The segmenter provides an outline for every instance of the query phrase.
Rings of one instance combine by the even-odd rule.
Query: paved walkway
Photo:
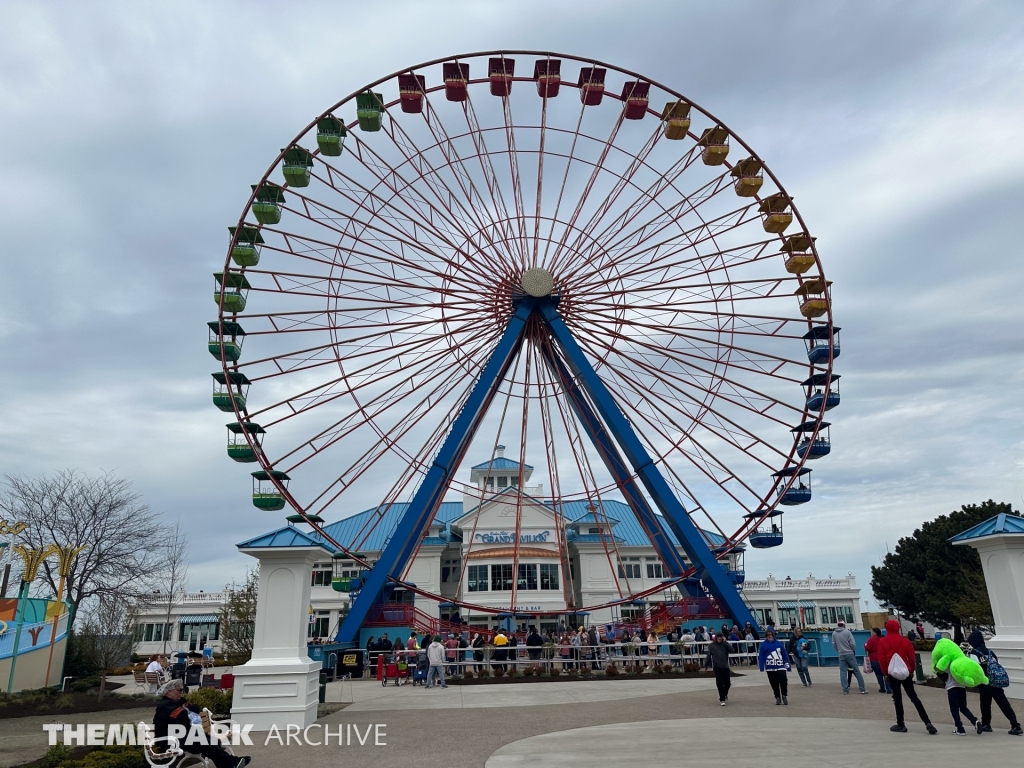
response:
[[[915,716],[908,720],[909,734],[892,734],[888,729],[893,721],[891,698],[878,694],[842,696],[835,669],[818,672],[814,688],[792,687],[789,706],[776,706],[763,675],[753,674],[735,679],[728,707],[719,707],[712,680],[603,680],[580,682],[506,684],[429,690],[408,686],[383,688],[373,680],[331,684],[329,699],[355,700],[353,704],[320,720],[320,725],[347,733],[345,746],[282,746],[255,734],[255,745],[243,749],[253,756],[252,768],[290,764],[310,768],[392,768],[396,765],[414,765],[418,768],[508,768],[529,762],[531,768],[568,763],[673,765],[737,759],[746,764],[777,762],[790,768],[813,765],[842,766],[912,764],[938,768],[961,768],[965,765],[1015,766],[1024,763],[1024,739],[1006,736],[1008,726],[997,712],[993,734],[953,737],[944,690],[919,687],[919,692],[940,733],[929,737]],[[91,715],[0,720],[0,767],[15,765],[41,756],[47,747],[42,722],[122,722],[152,718],[147,709]],[[372,736],[361,747],[354,732],[380,723],[386,746],[374,747]],[[977,708],[977,695],[970,694],[969,706]],[[1019,714],[1024,714],[1024,702],[1014,702]],[[314,729],[314,738],[322,738],[323,729]]]
[[[422,710],[533,707],[540,705],[573,705],[585,703],[616,702],[668,694],[716,690],[714,679],[666,679],[652,678],[643,680],[554,682],[480,685],[450,685],[446,690],[436,686],[430,689],[409,684],[383,687],[379,683],[364,681],[332,683],[328,685],[327,702],[352,702],[346,712],[390,712],[404,710]],[[764,675],[733,677],[733,687],[766,686]]]
[[[876,768],[887,765],[961,766],[978,765],[1004,766],[1019,765],[1024,758],[1024,740],[1011,738],[963,738],[928,736],[921,728],[907,734],[888,734],[889,721],[812,718],[747,717],[734,718],[671,720],[606,725],[561,731],[523,739],[501,747],[486,760],[485,768],[563,768],[571,763],[591,767],[633,765],[640,759],[644,764],[658,766],[686,764],[707,765],[723,762],[754,763],[799,768],[838,766],[845,768]]]

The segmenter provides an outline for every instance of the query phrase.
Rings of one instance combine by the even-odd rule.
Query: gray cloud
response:
[[[195,586],[213,587],[240,574],[245,561],[230,545],[271,525],[248,505],[248,471],[223,457],[223,418],[207,404],[210,366],[203,324],[214,316],[211,273],[222,264],[227,225],[236,219],[250,188],[285,143],[315,115],[364,83],[422,59],[491,47],[549,48],[606,59],[676,87],[727,122],[770,162],[809,222],[835,286],[837,320],[843,328],[843,406],[833,414],[835,454],[817,464],[815,502],[787,515],[787,545],[777,551],[748,553],[749,572],[854,572],[867,584],[868,568],[901,535],[937,513],[987,498],[1021,500],[1021,286],[1024,270],[1019,234],[1024,156],[1018,138],[1024,119],[1024,14],[1013,4],[837,3],[589,3],[457,3],[174,4],[1,4],[0,50],[0,176],[5,182],[0,299],[0,382],[5,414],[0,426],[0,459],[6,472],[115,469],[133,479],[151,506],[192,526]]]

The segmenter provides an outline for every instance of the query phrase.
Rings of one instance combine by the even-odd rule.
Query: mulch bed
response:
[[[0,698],[0,719],[15,718],[54,714],[75,714],[135,708],[155,709],[155,698],[138,698],[105,694],[103,699],[98,701],[96,693],[92,693],[46,694],[30,694],[24,697],[16,695]]]

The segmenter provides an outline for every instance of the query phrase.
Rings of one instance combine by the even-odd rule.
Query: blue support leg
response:
[[[677,537],[690,560],[707,580],[709,588],[740,626],[749,621],[752,626],[758,627],[756,620],[708,546],[702,535],[660,473],[649,455],[560,316],[553,300],[542,300],[537,307],[545,319],[555,341],[572,371],[625,455],[628,461]]]
[[[376,564],[370,571],[360,591],[353,600],[349,611],[338,630],[337,642],[351,642],[355,640],[371,608],[377,601],[389,578],[397,578],[409,561],[423,533],[429,525],[444,495],[459,464],[492,400],[521,346],[527,321],[536,304],[533,298],[527,297],[520,303],[453,425],[443,444],[409,505],[386,544]]]

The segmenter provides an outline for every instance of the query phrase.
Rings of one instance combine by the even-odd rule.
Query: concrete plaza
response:
[[[735,678],[728,706],[719,707],[713,681],[660,679],[508,684],[427,690],[409,685],[384,687],[372,680],[329,684],[327,701],[346,702],[346,707],[317,721],[332,729],[384,724],[384,746],[374,747],[372,735],[363,747],[353,738],[344,746],[281,746],[257,734],[254,746],[243,749],[254,757],[253,768],[289,763],[309,768],[414,765],[418,768],[447,766],[501,768],[523,765],[536,768],[582,762],[589,765],[672,764],[728,759],[781,762],[790,767],[880,765],[884,760],[942,768],[968,764],[1015,765],[1024,760],[1024,738],[1007,736],[1008,725],[996,709],[992,734],[954,737],[945,694],[941,689],[917,688],[939,733],[929,737],[912,708],[908,708],[908,734],[894,734],[888,730],[894,719],[891,698],[869,687],[869,695],[842,695],[835,669],[812,670],[816,683],[813,688],[792,687],[789,706],[776,706],[764,676],[754,673]],[[16,765],[41,756],[45,749],[44,722],[126,722],[152,718],[148,709],[106,712],[99,716],[38,717],[0,721],[0,766]],[[977,713],[977,696],[970,695],[969,706]],[[313,739],[322,740],[322,729],[313,729]]]

